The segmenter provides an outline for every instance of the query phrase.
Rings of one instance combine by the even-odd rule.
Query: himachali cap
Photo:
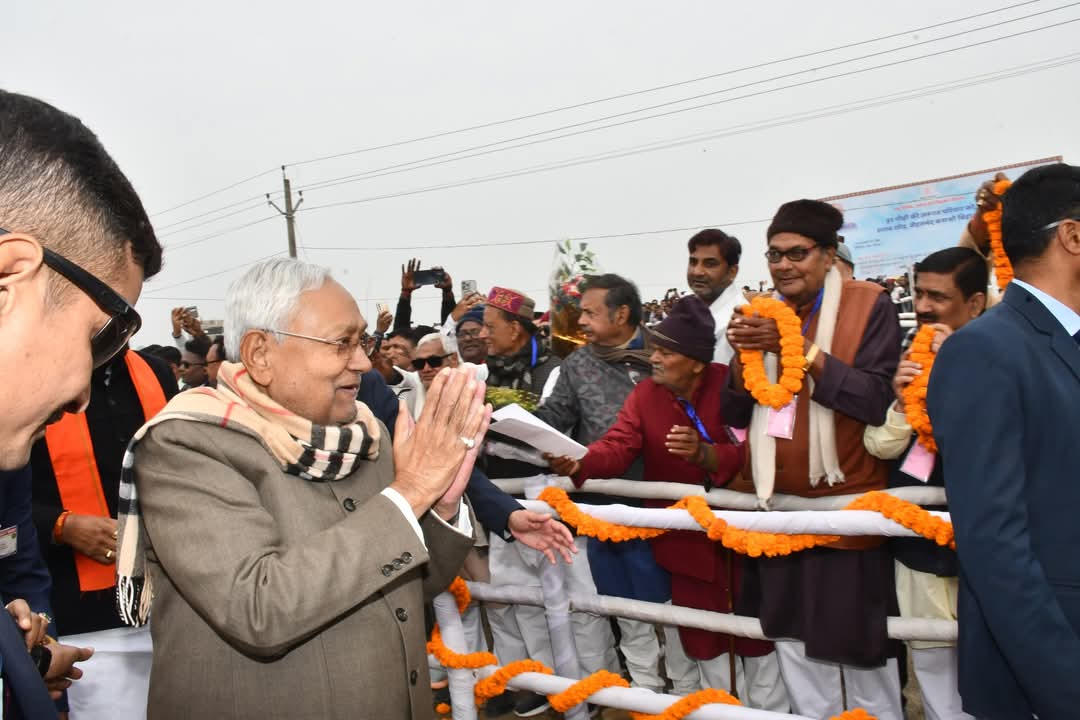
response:
[[[695,295],[688,295],[683,297],[676,303],[667,317],[656,326],[648,330],[652,344],[687,356],[705,363],[711,363],[714,357],[715,339],[715,322],[709,307]]]
[[[535,303],[531,298],[516,290],[499,287],[493,287],[488,296],[487,305],[506,311],[532,323],[534,318]]]

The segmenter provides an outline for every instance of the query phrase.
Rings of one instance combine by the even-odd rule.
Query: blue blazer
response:
[[[1039,300],[1020,286],[1010,285],[1001,303],[945,341],[935,362],[929,384],[928,407],[942,462],[960,561],[959,622],[959,687],[965,712],[990,720],[1030,719],[1034,713],[1042,720],[1062,720],[1080,717],[1080,348]]]

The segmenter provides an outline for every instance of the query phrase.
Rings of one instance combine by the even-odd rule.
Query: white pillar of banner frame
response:
[[[455,652],[464,654],[468,652],[465,632],[455,597],[446,591],[433,598],[433,604],[442,639],[447,648]],[[468,669],[456,669],[448,668],[449,687],[451,699],[452,715],[455,720],[477,720],[478,716],[475,702],[474,689],[477,679],[475,671]]]
[[[540,582],[554,665],[555,674],[563,677],[581,679],[583,675],[578,659],[571,618],[569,597],[566,587],[565,566],[561,558],[554,564],[544,562],[541,567]],[[551,482],[549,476],[538,476],[526,479],[525,493],[526,497],[533,498]],[[589,716],[587,704],[582,703],[564,712],[565,720],[588,720]]]

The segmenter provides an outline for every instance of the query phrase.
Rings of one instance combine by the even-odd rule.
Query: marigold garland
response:
[[[940,545],[956,549],[954,527],[947,522],[918,506],[881,491],[871,491],[849,503],[844,509],[849,510],[867,510],[877,512],[899,524]]]
[[[552,506],[558,513],[562,520],[576,528],[579,534],[607,541],[620,542],[635,539],[650,539],[663,535],[666,531],[662,529],[636,528],[619,525],[590,517],[580,510],[574,502],[569,499],[566,492],[553,486],[544,489],[537,498]]]
[[[455,598],[459,613],[463,614],[471,603],[471,594],[465,581],[462,577],[456,576],[447,589]]]
[[[740,312],[747,316],[755,314],[761,317],[774,319],[780,334],[781,352],[779,362],[781,372],[777,383],[770,383],[764,365],[764,356],[761,351],[740,349],[739,355],[743,371],[743,379],[746,389],[758,403],[778,409],[788,405],[797,393],[801,391],[805,374],[804,340],[802,336],[801,321],[794,311],[782,301],[766,296],[756,296],[748,304],[740,307]]]
[[[1011,263],[1003,248],[1001,224],[1002,220],[1002,207],[1000,201],[995,208],[983,212],[982,217],[987,229],[997,285],[1002,292],[1014,277]],[[1011,185],[1011,180],[1000,180],[994,183],[992,191],[999,198],[1004,195]]]
[[[836,716],[832,716],[829,720],[877,720],[876,716],[870,715],[865,709],[859,708],[846,711]]]
[[[488,700],[505,692],[509,681],[514,677],[526,672],[534,672],[546,674],[553,674],[552,670],[538,661],[526,659],[509,663],[495,671],[492,675],[477,682],[474,688],[474,694],[477,706],[482,706]]]
[[[452,708],[449,704],[445,703],[440,703],[435,706],[435,712],[439,715],[446,715],[450,713]]]
[[[936,453],[937,448],[933,433],[931,421],[927,411],[926,400],[928,383],[935,357],[932,347],[933,339],[937,331],[932,325],[924,324],[913,339],[908,358],[922,366],[921,372],[902,391],[906,417],[913,430],[917,433],[919,442],[929,451]]]
[[[706,532],[709,538],[736,552],[753,557],[777,557],[839,541],[840,536],[828,535],[769,533],[735,528],[714,514],[702,496],[687,496],[667,509],[685,509]],[[850,510],[869,510],[877,512],[935,542],[955,548],[952,526],[919,506],[883,492],[875,491],[862,495],[843,509]],[[617,542],[642,537],[636,533],[651,529],[650,537],[656,537],[669,531],[661,529],[636,528],[612,523],[593,518],[581,511],[563,489],[552,486],[544,489],[538,498],[555,508],[563,520],[577,529],[580,534]]]
[[[681,720],[704,705],[715,704],[742,705],[740,701],[724,690],[712,688],[707,688],[685,696],[675,703],[667,708],[663,713],[654,715],[634,712],[629,713],[633,720]]]
[[[546,696],[552,708],[558,712],[563,713],[585,701],[599,690],[610,687],[617,687],[630,688],[629,682],[621,676],[606,670],[600,670],[572,684],[572,685],[563,692]]]
[[[467,654],[456,653],[448,648],[442,639],[439,627],[437,623],[432,629],[431,638],[427,645],[427,652],[431,654],[446,668],[463,669],[477,669],[489,665],[497,665],[498,661],[494,654],[487,652],[479,652]]]

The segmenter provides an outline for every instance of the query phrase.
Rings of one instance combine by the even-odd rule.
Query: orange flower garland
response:
[[[781,372],[777,383],[770,383],[765,370],[763,352],[754,350],[739,350],[739,356],[743,371],[743,379],[746,389],[758,403],[778,409],[790,404],[795,394],[801,391],[805,374],[804,340],[801,333],[801,321],[793,310],[784,303],[772,297],[759,296],[753,298],[750,303],[739,308],[743,315],[750,316],[755,314],[761,317],[774,319],[780,334],[781,355],[779,361]]]
[[[935,356],[932,350],[932,341],[937,331],[930,324],[924,324],[917,333],[911,344],[909,359],[920,364],[922,368],[921,372],[906,386],[902,392],[906,417],[913,430],[917,433],[919,442],[929,451],[936,453],[937,449],[933,434],[931,421],[927,412],[926,403],[927,387]]]
[[[582,512],[563,490],[554,486],[545,488],[537,497],[555,508],[562,520],[576,528],[580,534],[606,541],[620,542],[635,539],[650,539],[666,533],[664,529],[634,528],[607,522],[589,516]]]
[[[658,715],[630,712],[630,716],[635,720],[681,720],[704,705],[715,704],[741,705],[740,701],[725,691],[718,689],[708,688],[685,696]]]
[[[997,207],[982,213],[982,218],[987,228],[992,255],[996,281],[1000,290],[1004,291],[1006,287],[1014,277],[1012,265],[1003,247],[1001,226],[1002,216],[1002,208],[1000,202]],[[993,187],[993,193],[999,197],[1003,196],[1011,185],[1011,180],[998,180]]]
[[[433,628],[430,640],[427,644],[427,652],[431,654],[446,668],[463,669],[477,669],[489,665],[497,665],[498,661],[494,654],[487,652],[481,652],[466,654],[455,653],[446,646],[441,637],[441,632],[437,623]]]
[[[505,692],[509,681],[514,677],[526,672],[534,672],[546,674],[553,674],[552,670],[538,661],[527,659],[513,662],[497,670],[491,675],[477,682],[474,689],[474,694],[477,706],[482,706],[488,700]]]
[[[952,525],[918,506],[881,491],[871,491],[853,501],[844,508],[848,510],[868,510],[877,512],[899,524],[942,546],[947,546],[955,550],[954,529]]]
[[[737,529],[715,515],[702,496],[687,496],[667,509],[685,509],[707,532],[708,537],[739,553],[753,557],[778,557],[838,541],[841,537],[832,535],[770,533]],[[955,548],[952,526],[919,506],[879,491],[872,491],[858,498],[843,509],[850,510],[868,510],[877,512],[935,542]],[[627,527],[592,518],[581,511],[562,488],[549,487],[540,492],[539,499],[555,507],[562,519],[576,528],[579,534],[596,537],[597,528],[603,529],[605,539],[617,542],[641,537],[636,532],[651,530],[650,538],[664,534],[668,530]]]
[[[458,609],[460,614],[464,614],[471,602],[471,594],[465,581],[462,577],[456,576],[447,589],[455,598]]]
[[[449,704],[445,703],[440,703],[435,706],[435,712],[439,715],[446,715],[450,713],[452,708]]]
[[[833,716],[828,720],[877,720],[876,716],[870,715],[865,709],[859,708],[846,711],[837,716]]]
[[[629,688],[629,682],[619,675],[606,670],[600,670],[573,684],[563,692],[547,696],[552,708],[557,712],[564,713],[571,708],[585,701],[599,690],[609,687],[618,687]]]

